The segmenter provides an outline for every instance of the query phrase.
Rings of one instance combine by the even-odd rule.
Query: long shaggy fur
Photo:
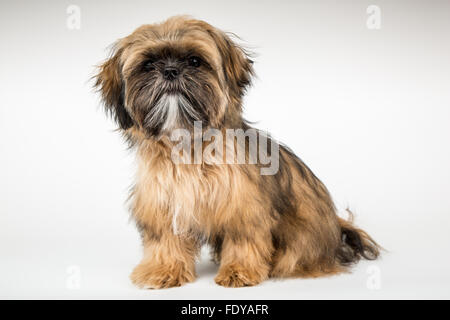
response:
[[[361,258],[374,259],[379,255],[379,246],[363,231],[355,227],[352,222],[338,217],[331,197],[325,186],[291,150],[280,144],[279,169],[274,175],[260,175],[261,164],[175,164],[170,156],[175,144],[169,139],[170,130],[179,127],[192,131],[193,121],[202,121],[204,128],[218,128],[225,135],[225,129],[250,129],[249,125],[242,117],[242,98],[253,74],[252,62],[244,50],[232,41],[228,35],[204,22],[186,17],[174,17],[160,24],[146,25],[117,42],[110,58],[100,66],[96,81],[107,111],[112,114],[123,134],[136,151],[138,163],[136,182],[131,194],[132,214],[141,233],[145,255],[130,277],[138,287],[159,288],[178,286],[195,279],[195,260],[202,244],[207,243],[213,248],[213,257],[221,265],[215,281],[221,285],[231,287],[255,285],[270,277],[316,277],[344,272]],[[181,72],[176,80],[166,81],[162,75],[169,64]]]

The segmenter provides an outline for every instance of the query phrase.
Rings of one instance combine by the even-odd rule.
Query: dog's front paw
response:
[[[176,263],[168,265],[164,264],[154,265],[156,264],[148,263],[142,263],[135,267],[135,268],[130,276],[132,282],[140,288],[151,289],[160,289],[164,288],[177,287],[189,282],[195,281],[195,271],[193,267],[188,267],[182,263]]]
[[[258,284],[263,281],[267,278],[265,269],[259,271],[246,268],[238,264],[233,264],[221,267],[214,281],[219,285],[226,287],[238,287],[253,286]]]

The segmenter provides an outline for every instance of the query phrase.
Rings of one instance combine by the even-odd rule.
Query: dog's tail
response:
[[[351,211],[347,209],[349,217],[348,221],[338,217],[341,230],[342,241],[337,253],[337,258],[340,264],[346,266],[354,263],[358,261],[362,258],[369,260],[374,260],[378,258],[380,254],[381,247],[364,231],[355,227],[353,224],[353,215]]]

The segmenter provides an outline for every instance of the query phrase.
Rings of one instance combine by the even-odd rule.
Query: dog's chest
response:
[[[205,232],[202,228],[216,224],[221,211],[226,207],[229,200],[231,185],[233,179],[230,170],[227,166],[211,166],[175,164],[170,159],[158,158],[145,161],[141,159],[138,176],[137,193],[140,200],[146,202],[151,211],[157,211],[172,224],[174,233],[182,233],[191,230],[198,230]],[[154,212],[143,212],[143,214],[154,214]]]

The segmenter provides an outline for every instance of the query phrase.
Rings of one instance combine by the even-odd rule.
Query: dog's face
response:
[[[241,119],[241,98],[250,81],[252,73],[252,63],[248,58],[243,49],[236,45],[226,34],[204,22],[183,17],[174,17],[161,24],[145,25],[139,28],[127,37],[116,42],[111,58],[101,65],[96,80],[96,85],[101,92],[106,108],[113,116],[123,130],[134,127],[149,136],[157,136],[169,133],[173,128],[191,128],[195,121],[202,121],[203,126],[220,127],[227,123],[232,124]]]

